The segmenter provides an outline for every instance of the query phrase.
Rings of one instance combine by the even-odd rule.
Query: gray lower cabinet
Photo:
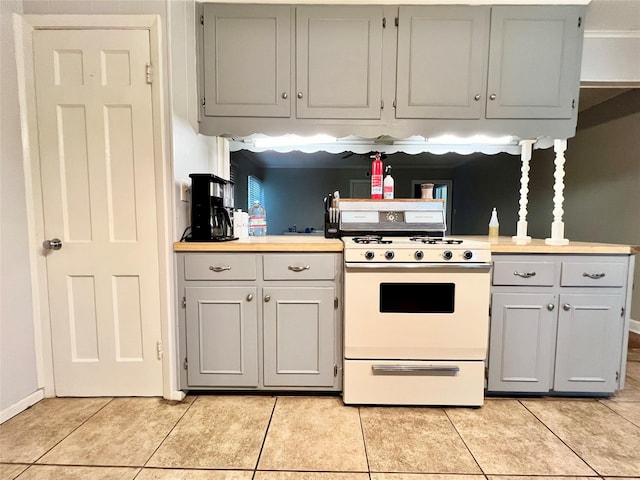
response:
[[[264,387],[277,386],[291,386],[302,385],[322,387],[332,387],[335,381],[334,367],[335,363],[335,332],[333,319],[335,291],[331,287],[267,287],[263,289],[265,301],[263,311],[264,349]]]
[[[179,277],[178,287],[182,297],[182,309],[179,317],[181,376],[181,389],[218,389],[341,390],[341,301],[342,255],[330,253],[283,254],[273,253],[182,253],[178,255]]]
[[[258,387],[258,341],[257,288],[248,286],[234,287],[224,287],[185,287],[185,299],[188,361],[187,376],[189,386],[196,387],[209,386]]]
[[[488,363],[488,391],[493,392],[610,394],[622,386],[626,359],[626,346],[629,315],[625,308],[627,300],[631,295],[629,276],[633,274],[633,263],[627,255],[495,255],[492,286],[490,340]]]

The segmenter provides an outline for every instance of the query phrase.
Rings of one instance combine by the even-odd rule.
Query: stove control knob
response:
[[[392,260],[394,257],[394,252],[392,251],[386,251],[385,254],[385,258],[388,260]]]
[[[367,260],[371,260],[373,259],[375,254],[374,253],[373,251],[366,251],[365,253],[365,257]]]
[[[423,251],[419,251],[419,250],[415,252],[414,257],[417,260],[422,260],[424,258],[424,254]]]
[[[451,260],[452,256],[453,258],[453,253],[449,250],[445,250],[442,255],[445,260]]]
[[[463,252],[463,257],[465,260],[469,260],[473,257],[473,253],[471,251],[467,250]]]

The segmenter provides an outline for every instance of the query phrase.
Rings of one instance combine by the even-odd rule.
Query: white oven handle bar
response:
[[[460,371],[460,367],[453,365],[377,365],[373,364],[371,368],[374,375],[407,375],[416,376],[423,375],[427,376],[442,375],[455,375]]]
[[[491,263],[476,263],[472,264],[454,263],[456,264],[448,263],[434,263],[430,264],[420,263],[363,263],[345,262],[345,268],[368,269],[390,269],[397,268],[428,269],[491,269]]]

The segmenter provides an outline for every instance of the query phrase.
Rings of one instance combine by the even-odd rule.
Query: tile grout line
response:
[[[363,442],[365,457],[366,462],[367,466],[367,472],[369,479],[370,480],[371,480],[371,470],[369,460],[366,440],[364,428],[361,413],[361,407],[357,407],[358,411],[358,415],[360,423],[361,430]]]
[[[256,475],[259,463],[266,441],[268,433],[275,411],[278,400],[278,396],[274,396],[274,402],[269,420],[266,427],[262,443],[256,461],[251,480],[254,480]]]
[[[78,425],[70,431],[70,432],[48,449],[41,455],[37,459],[30,463],[30,466],[34,465],[45,456],[49,453],[55,448],[86,423],[104,409],[111,403],[114,401],[115,397],[111,397],[109,401],[108,401]],[[55,398],[61,398],[60,396]],[[46,463],[41,465],[47,465]]]
[[[557,434],[545,423],[533,412],[519,399],[517,400],[523,407],[528,412],[553,435],[572,452],[586,465],[594,472],[597,477],[603,477],[599,472],[580,455],[569,445]]]
[[[479,469],[482,475],[488,480],[487,472],[485,472],[468,445],[467,444],[462,435],[451,418],[448,414],[446,408],[443,408],[442,410],[453,428],[458,435],[460,439],[471,456]]]
[[[159,443],[152,453],[149,456],[142,466],[140,466],[140,470],[133,479],[134,480],[139,476],[142,471],[147,465],[151,459],[157,452],[162,445],[167,439],[175,429],[180,422],[198,400],[201,396],[195,396],[194,400],[190,403],[183,413],[178,419],[173,426],[165,436]]]

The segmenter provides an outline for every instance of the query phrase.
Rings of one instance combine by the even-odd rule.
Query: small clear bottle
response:
[[[266,210],[260,203],[257,199],[249,210],[249,236],[266,236],[267,232]]]
[[[494,207],[492,211],[491,216],[489,223],[489,229],[488,233],[489,237],[498,237],[499,235],[499,225],[496,208]]]

